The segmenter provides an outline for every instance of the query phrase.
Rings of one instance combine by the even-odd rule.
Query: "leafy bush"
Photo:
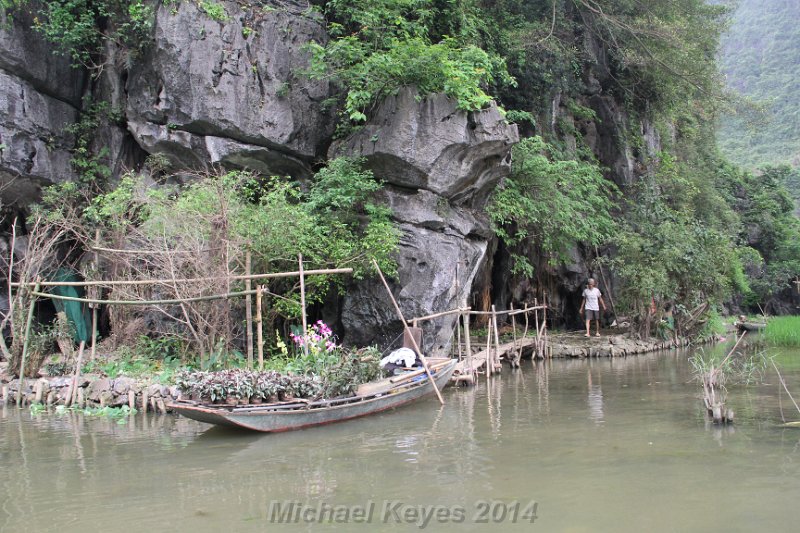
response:
[[[135,279],[178,279],[174,283],[159,285],[157,290],[140,287],[115,289],[118,298],[145,300],[158,299],[199,298],[243,289],[241,282],[232,285],[227,279],[232,272],[243,272],[247,253],[251,253],[253,273],[296,271],[298,254],[302,253],[306,269],[349,265],[361,277],[370,267],[372,257],[390,274],[396,269],[392,257],[400,236],[391,221],[389,209],[374,204],[372,196],[382,185],[355,159],[336,159],[320,170],[305,190],[284,178],[265,178],[242,172],[230,172],[220,175],[198,175],[192,183],[176,189],[147,187],[144,176],[127,175],[115,190],[95,198],[85,214],[87,220],[142,253],[153,252],[146,262],[132,258],[117,273]],[[172,318],[170,323],[179,325],[167,331],[149,333],[175,335],[200,354],[200,366],[205,369],[227,367],[242,335],[241,325],[230,319],[243,304],[243,300],[194,301],[179,307],[158,306],[153,309]],[[269,331],[276,321],[300,316],[296,279],[271,279],[265,306],[269,311],[264,318]],[[334,287],[343,287],[341,276],[313,276],[306,279],[306,294],[309,305],[321,301]],[[123,330],[127,321],[112,326]]]
[[[332,0],[326,3],[326,13],[329,19],[328,30],[332,38],[326,45],[310,44],[311,60],[307,73],[312,79],[331,78],[346,86],[345,113],[346,119],[355,123],[363,122],[374,105],[383,98],[396,92],[400,87],[415,86],[422,97],[431,93],[443,92],[455,99],[459,108],[467,111],[480,109],[492,100],[484,90],[484,86],[497,80],[507,83],[513,83],[502,59],[489,54],[475,45],[450,37],[436,35],[435,27],[436,2],[429,0]],[[444,10],[442,16],[452,15],[448,10]]]
[[[615,187],[604,178],[597,164],[572,158],[537,136],[523,140],[513,148],[511,174],[502,187],[495,192],[487,209],[497,235],[513,250],[528,250],[537,248],[558,262],[565,259],[568,250],[578,242],[594,245],[604,244],[616,231],[617,225],[611,215]],[[512,272],[532,276],[533,266],[525,253],[513,253]]]
[[[112,41],[127,48],[130,53],[139,54],[147,44],[154,20],[154,8],[144,0],[47,0],[39,4],[22,0],[18,7],[32,10],[34,15],[34,28],[53,44],[55,53],[69,56],[75,66],[100,67],[103,59],[99,57],[106,41]]]

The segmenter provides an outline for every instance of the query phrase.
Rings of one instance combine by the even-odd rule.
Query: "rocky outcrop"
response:
[[[491,191],[508,172],[511,146],[518,141],[516,127],[507,125],[494,106],[480,112],[468,113],[457,110],[454,102],[442,94],[420,99],[410,88],[385,101],[368,124],[352,136],[331,145],[330,156],[362,156],[376,176],[387,184],[383,197],[391,207],[402,236],[398,253],[398,269],[393,291],[407,319],[466,305],[476,273],[486,258],[487,247],[492,234],[482,211]],[[345,341],[355,344],[384,343],[392,340],[402,329],[382,286],[368,279],[351,288],[344,300],[342,319],[346,329]],[[425,323],[425,342],[427,353],[437,353],[449,347],[455,318],[451,317]]]
[[[440,196],[455,204],[482,207],[488,198],[489,192],[509,172],[511,146],[518,141],[517,127],[508,125],[494,105],[482,111],[467,113],[457,110],[454,101],[443,94],[435,95],[420,99],[414,89],[403,89],[397,95],[386,99],[380,106],[373,119],[355,134],[331,146],[329,156],[354,155],[363,156],[376,175],[389,184],[411,189],[424,189]]]
[[[20,8],[1,14],[0,35],[0,182],[3,204],[19,203],[26,204],[37,198],[41,186],[73,178],[70,150],[75,140],[65,129],[76,121],[86,78],[82,71],[71,67],[68,58],[54,55],[50,46],[32,28],[32,15]]]
[[[156,16],[154,42],[148,54],[132,68],[128,84],[128,126],[139,144],[149,152],[166,154],[178,167],[204,167],[213,164],[247,167],[266,174],[306,176],[315,157],[324,154],[333,126],[331,112],[324,109],[323,102],[331,96],[328,82],[307,80],[298,73],[308,63],[304,46],[312,41],[325,42],[326,36],[323,21],[309,10],[306,2],[267,2],[263,7],[241,8],[238,3],[224,2],[228,20],[216,21],[205,15],[194,2],[160,6]]]

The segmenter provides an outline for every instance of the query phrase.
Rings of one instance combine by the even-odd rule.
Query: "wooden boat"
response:
[[[174,411],[189,418],[203,422],[264,432],[283,432],[338,422],[364,416],[399,407],[434,393],[430,380],[424,372],[414,371],[395,376],[361,386],[356,396],[306,402],[287,402],[275,404],[227,406],[223,405],[205,405],[189,400],[177,400],[169,405]],[[427,358],[437,388],[442,389],[447,385],[458,361]]]

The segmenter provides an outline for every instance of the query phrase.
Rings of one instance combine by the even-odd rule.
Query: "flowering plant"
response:
[[[317,322],[308,327],[304,335],[298,335],[294,332],[289,335],[296,346],[301,348],[307,344],[310,355],[317,355],[323,352],[332,352],[339,347],[336,343],[337,340],[329,326],[319,319]]]

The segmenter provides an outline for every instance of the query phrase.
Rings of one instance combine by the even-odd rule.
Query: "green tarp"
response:
[[[79,302],[60,300],[53,300],[57,312],[64,312],[73,328],[74,328],[74,339],[77,343],[83,341],[88,343],[90,338],[90,319],[88,310],[85,304]],[[83,287],[67,286],[54,286],[48,291],[55,295],[68,297],[83,298]],[[51,281],[64,282],[80,281],[75,273],[69,269],[61,268],[55,272]]]

